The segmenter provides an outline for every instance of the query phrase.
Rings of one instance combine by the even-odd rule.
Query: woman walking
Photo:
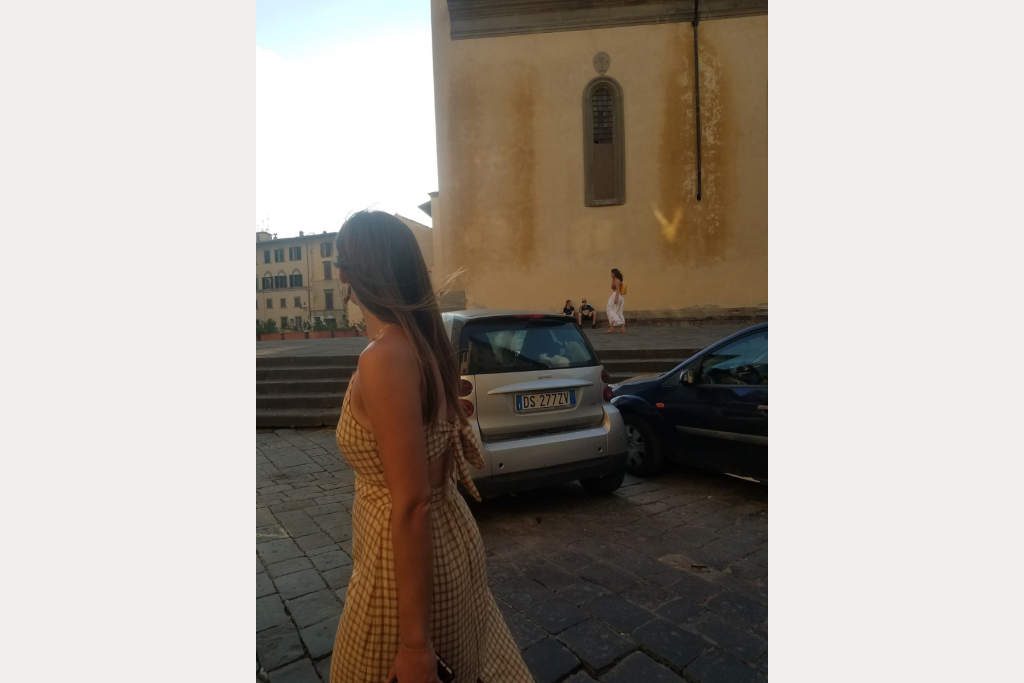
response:
[[[606,311],[609,322],[609,327],[606,333],[612,333],[616,325],[621,326],[620,333],[625,333],[624,305],[623,294],[624,290],[622,273],[617,269],[611,269],[612,281],[611,287],[612,292],[607,304]]]
[[[396,677],[402,683],[438,683],[437,656],[453,670],[457,681],[491,683],[529,683],[533,682],[486,583],[485,555],[477,525],[456,486],[455,474],[470,494],[479,501],[466,461],[483,468],[479,446],[459,404],[459,372],[454,352],[445,330],[421,252],[410,229],[388,213],[362,211],[347,220],[336,237],[337,266],[341,282],[349,287],[350,300],[360,307],[371,341],[362,353],[346,394],[335,435],[339,448],[356,475],[352,514],[354,567],[335,641],[330,683],[386,683]]]

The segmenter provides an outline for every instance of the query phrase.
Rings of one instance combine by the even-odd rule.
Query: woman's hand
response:
[[[432,647],[424,651],[414,651],[401,647],[384,682],[389,683],[397,677],[398,683],[442,683],[437,675],[437,660],[435,652]]]

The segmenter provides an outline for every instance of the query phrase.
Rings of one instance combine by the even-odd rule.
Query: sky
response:
[[[275,0],[257,0],[255,57],[258,83],[257,202],[252,211],[253,233],[266,225],[281,238],[338,229],[349,213],[372,206],[431,226],[430,218],[417,208],[437,186],[429,0]]]

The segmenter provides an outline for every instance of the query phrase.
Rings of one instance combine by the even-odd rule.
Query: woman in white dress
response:
[[[616,325],[620,326],[620,333],[625,333],[624,304],[624,299],[622,295],[623,276],[618,269],[612,269],[611,273],[612,277],[612,282],[611,286],[612,292],[607,304],[606,311],[609,322],[609,327],[606,333],[612,333]]]

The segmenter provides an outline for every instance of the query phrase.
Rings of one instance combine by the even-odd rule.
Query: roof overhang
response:
[[[451,36],[452,40],[614,27],[677,22],[692,22],[694,17],[694,0],[447,0],[451,24]],[[700,21],[768,14],[768,0],[702,0],[698,6],[698,17]]]

